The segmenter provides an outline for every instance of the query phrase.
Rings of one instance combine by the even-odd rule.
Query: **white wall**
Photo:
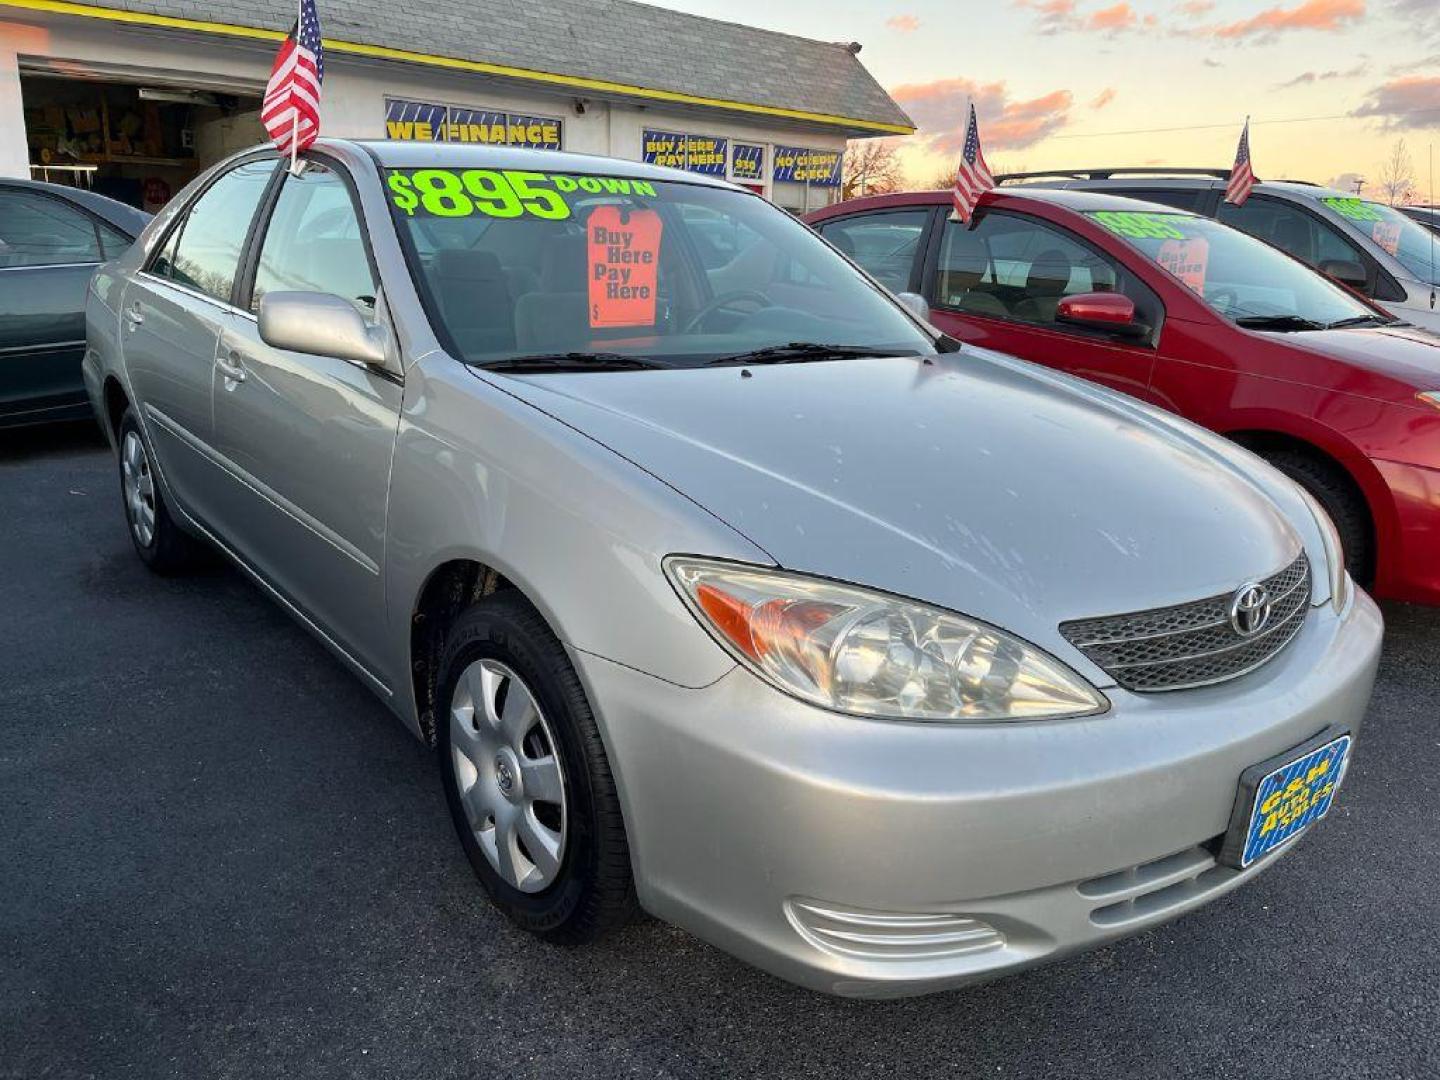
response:
[[[826,149],[844,148],[843,134],[704,110],[588,101],[584,115],[576,115],[574,95],[539,91],[489,77],[333,54],[327,58],[323,129],[329,136],[383,138],[386,96],[461,106],[496,108],[557,117],[564,121],[563,146],[570,151],[639,159],[644,128],[726,137],[733,140]],[[49,58],[53,67],[87,69],[104,76],[259,94],[268,76],[275,48],[267,42],[222,41],[210,36],[27,13],[24,22],[0,22],[0,175],[29,175],[16,57]],[[235,149],[263,135],[246,117],[225,122],[224,129],[201,133],[206,159],[215,148]]]

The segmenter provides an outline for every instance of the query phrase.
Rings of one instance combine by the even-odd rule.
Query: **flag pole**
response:
[[[291,157],[290,171],[293,176],[296,172],[298,163],[298,110],[292,107],[292,124]],[[301,30],[303,15],[303,0],[297,0],[297,17],[296,24],[297,46]]]

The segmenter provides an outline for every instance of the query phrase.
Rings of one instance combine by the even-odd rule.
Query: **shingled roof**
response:
[[[500,76],[571,87],[578,95],[632,96],[722,107],[728,105],[871,133],[913,130],[912,122],[846,46],[711,19],[625,0],[339,0],[319,0],[327,47],[340,54],[352,52],[395,58],[466,61],[470,69]],[[191,21],[271,31],[288,28],[295,16],[294,0],[88,0],[89,7],[156,17],[156,22]]]

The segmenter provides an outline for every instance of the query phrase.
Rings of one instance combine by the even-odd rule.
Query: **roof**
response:
[[[985,205],[998,209],[1009,208],[1019,209],[1027,202],[1042,203],[1077,212],[1112,211],[1157,211],[1154,204],[1101,191],[1067,189],[1056,187],[1023,186],[998,188],[982,196]],[[930,191],[900,192],[854,199],[834,204],[806,215],[805,221],[821,221],[833,217],[870,210],[895,209],[909,206],[948,205],[953,198],[950,190]],[[1163,213],[1193,216],[1187,211],[1165,207]]]
[[[325,0],[320,12],[329,52],[418,63],[532,82],[581,96],[627,97],[764,114],[800,123],[823,123],[853,134],[910,133],[914,125],[861,63],[848,44],[823,42],[656,7],[630,0],[429,0],[419,7],[382,0]],[[277,39],[295,20],[294,0],[254,0],[238,5],[224,0],[0,0],[0,6],[90,17],[135,24],[262,39]]]
[[[603,176],[684,183],[694,185],[741,190],[724,180],[692,172],[624,159],[551,150],[495,145],[406,141],[320,139],[319,146],[348,144],[363,148],[383,167],[408,169],[433,167],[452,168],[492,168]]]
[[[103,195],[77,187],[19,178],[0,178],[0,188],[23,189],[42,192],[78,205],[132,238],[138,235],[149,222],[151,215],[141,210]]]

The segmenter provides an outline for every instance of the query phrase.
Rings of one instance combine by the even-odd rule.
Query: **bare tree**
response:
[[[1382,197],[1392,206],[1412,201],[1416,192],[1412,160],[1403,138],[1396,141],[1389,155],[1380,167],[1378,185]]]
[[[895,146],[889,140],[855,140],[848,144],[845,156],[842,190],[842,199],[848,199],[862,195],[886,194],[898,190],[902,182],[901,170]]]

